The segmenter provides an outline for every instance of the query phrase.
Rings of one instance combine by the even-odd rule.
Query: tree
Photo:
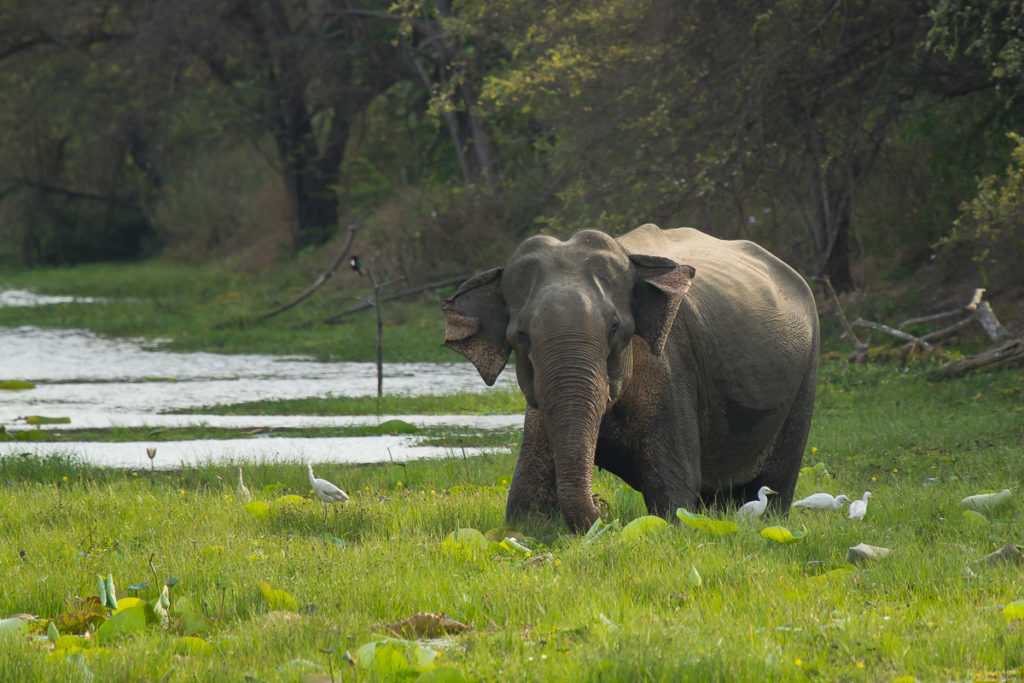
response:
[[[227,93],[235,110],[235,123],[251,134],[269,133],[276,144],[278,163],[294,213],[293,243],[297,248],[321,244],[336,230],[339,216],[337,193],[340,166],[354,121],[372,98],[386,89],[397,77],[393,59],[387,48],[387,29],[343,2],[330,3],[229,0],[210,2],[196,0],[160,6],[162,37],[167,47],[198,58]]]

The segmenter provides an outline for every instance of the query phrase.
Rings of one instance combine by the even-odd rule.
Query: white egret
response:
[[[762,486],[758,491],[757,496],[757,500],[750,501],[741,506],[737,512],[737,516],[747,518],[756,518],[762,516],[768,504],[767,495],[779,493],[767,486]]]
[[[237,491],[240,498],[247,503],[251,501],[252,497],[250,491],[245,485],[243,481],[242,466],[237,467],[238,473],[238,480]]]
[[[311,463],[309,463],[308,468],[309,480],[316,496],[322,503],[324,507],[324,521],[326,521],[327,509],[327,503],[343,502],[348,500],[349,496],[345,492],[329,481],[315,477],[313,471]]]
[[[842,494],[834,497],[827,493],[816,493],[792,503],[792,508],[800,508],[823,511],[830,510],[837,510],[841,509],[842,505],[849,502],[849,498]]]
[[[865,491],[863,495],[862,499],[852,501],[849,506],[848,519],[862,520],[864,517],[866,512],[868,499],[872,496],[870,491]]]

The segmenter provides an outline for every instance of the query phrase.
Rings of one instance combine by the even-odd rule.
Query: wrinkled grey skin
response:
[[[446,344],[472,361],[487,384],[493,383],[514,350],[517,379],[528,403],[521,452],[508,496],[507,517],[511,523],[536,510],[550,515],[560,511],[571,530],[583,532],[599,517],[590,489],[594,464],[612,472],[643,494],[649,513],[662,516],[712,503],[739,504],[753,499],[764,484],[779,492],[771,501],[778,510],[789,510],[811,420],[817,370],[818,322],[812,293],[797,273],[759,246],[747,241],[721,241],[691,228],[665,230],[648,223],[616,239],[595,230],[581,231],[565,242],[546,236],[529,237],[512,255],[505,266],[468,279],[442,307],[446,318]]]

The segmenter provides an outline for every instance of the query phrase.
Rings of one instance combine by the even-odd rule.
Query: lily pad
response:
[[[960,506],[969,510],[984,511],[996,508],[1004,505],[1011,501],[1011,489],[1008,488],[1001,491],[992,493],[983,493],[970,496],[963,498],[960,502]]]
[[[472,528],[461,528],[452,532],[446,537],[442,543],[442,549],[448,552],[469,551],[467,552],[488,551],[488,542],[485,536],[477,530]]]
[[[35,384],[31,382],[18,380],[4,380],[0,382],[0,390],[26,390],[35,388]]]
[[[724,536],[738,532],[739,527],[737,523],[730,520],[715,520],[701,514],[689,512],[683,508],[679,508],[676,512],[677,518],[685,525],[691,528],[702,531],[713,536]]]
[[[270,514],[270,507],[263,501],[258,500],[245,504],[244,507],[245,511],[259,519],[266,519]]]
[[[135,606],[115,613],[106,621],[97,628],[95,634],[98,640],[104,642],[143,631],[146,624],[146,614],[144,608],[140,606]]]
[[[623,528],[619,534],[619,538],[630,539],[635,539],[643,537],[659,532],[667,526],[667,522],[663,518],[656,516],[646,515],[637,518],[630,522]]]
[[[258,584],[260,590],[266,599],[271,609],[276,611],[281,610],[298,611],[299,607],[296,601],[286,592],[282,590],[272,588],[267,582],[261,581]]]
[[[180,654],[197,656],[210,654],[213,649],[210,643],[203,639],[192,635],[180,637],[175,641],[174,650]]]
[[[1024,619],[1024,600],[1018,600],[1008,604],[1003,608],[1002,613],[1005,619],[1009,621]]]
[[[70,417],[48,417],[36,415],[32,415],[25,418],[26,423],[33,425],[58,424],[70,424],[71,420]]]
[[[276,499],[275,502],[278,506],[300,506],[312,502],[311,500],[298,495],[291,494],[289,495],[281,496]]]
[[[964,521],[970,525],[975,526],[986,526],[990,524],[990,522],[986,516],[977,510],[971,509],[964,509],[962,513]]]
[[[20,617],[13,617],[0,620],[0,637],[15,635],[23,635],[29,632],[29,621]]]
[[[117,605],[116,610],[118,611],[137,606],[141,606],[145,604],[143,600],[137,597],[125,597],[117,600]]]
[[[783,544],[794,543],[800,540],[806,535],[807,531],[798,531],[794,532],[783,526],[772,526],[761,530],[762,537],[768,540]]]

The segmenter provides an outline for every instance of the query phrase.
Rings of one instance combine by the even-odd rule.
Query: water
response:
[[[37,388],[21,391],[0,391],[0,424],[12,431],[28,428],[24,416],[69,417],[71,424],[47,426],[43,429],[153,426],[162,427],[202,425],[238,428],[275,428],[372,424],[394,417],[166,415],[169,410],[244,401],[325,396],[376,396],[376,369],[373,363],[322,363],[299,357],[166,352],[140,340],[107,339],[82,330],[45,329],[28,326],[0,329],[0,378],[32,381]],[[445,449],[417,447],[413,436],[314,439],[271,438],[216,441],[160,442],[161,465],[167,467],[206,461],[279,459],[342,462],[384,462],[401,452],[402,457],[436,457],[446,454]],[[465,362],[448,364],[398,363],[384,365],[384,390],[389,395],[415,395],[488,390],[471,364]],[[0,442],[0,458],[18,453],[71,453],[91,463],[120,467],[149,467],[144,448],[155,444],[57,444]],[[492,428],[521,425],[523,416],[398,416],[417,426],[453,425]],[[495,386],[507,386],[514,381],[514,373],[504,373]]]

